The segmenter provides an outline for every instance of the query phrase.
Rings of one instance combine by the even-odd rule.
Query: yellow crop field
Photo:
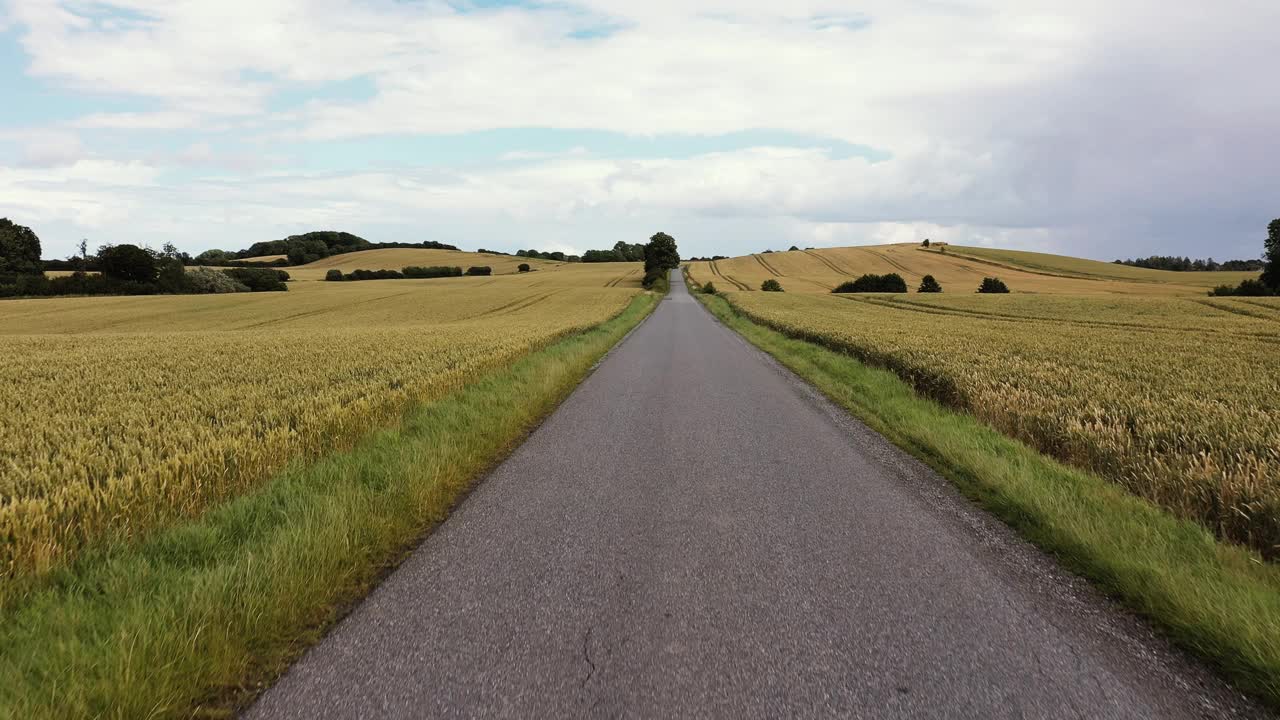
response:
[[[946,252],[926,250],[913,243],[764,253],[711,262],[703,261],[688,263],[690,278],[701,285],[712,281],[720,291],[758,291],[763,281],[776,278],[788,292],[826,293],[842,282],[866,273],[902,275],[913,292],[925,275],[933,275],[948,292],[973,293],[985,276],[999,276],[1014,293],[1155,295],[1204,295],[1209,288],[1222,284],[1235,284],[1258,273],[1222,272],[1174,272],[1142,269],[1060,256],[975,249],[950,246]]]
[[[849,295],[737,292],[726,295],[733,306],[752,319],[792,336],[812,340],[895,372],[923,393],[971,413],[1001,431],[1067,463],[1093,471],[1182,516],[1200,521],[1223,537],[1251,545],[1272,558],[1280,554],[1280,364],[1272,361],[1280,350],[1280,299],[1178,297],[983,295]]]
[[[132,538],[178,518],[195,516],[213,504],[254,487],[292,461],[347,445],[377,426],[394,422],[409,404],[450,393],[486,370],[505,364],[564,335],[599,323],[623,310],[638,291],[638,264],[545,269],[517,276],[353,282],[295,282],[288,293],[11,300],[0,302],[0,577],[46,572],[100,541]]]
[[[458,266],[465,269],[471,266],[490,266],[494,274],[513,274],[518,272],[518,266],[523,263],[541,269],[550,269],[570,264],[515,256],[450,250],[411,248],[365,250],[331,256],[305,265],[287,268],[290,274],[301,279],[322,279],[326,271],[335,268],[347,272],[358,269],[377,270],[381,269],[399,270],[407,266]]]

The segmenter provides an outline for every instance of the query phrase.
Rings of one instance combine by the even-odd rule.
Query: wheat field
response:
[[[393,423],[410,404],[443,396],[481,374],[573,332],[593,326],[622,311],[639,290],[638,264],[548,268],[518,276],[334,283],[300,280],[287,293],[11,300],[0,303],[0,569],[8,576],[42,574],[99,543],[131,539],[175,519],[194,516],[216,503],[253,488],[295,459],[312,457],[353,442],[374,427]]]
[[[1225,538],[1252,546],[1271,558],[1280,555],[1280,364],[1270,361],[1280,349],[1280,300],[1189,297],[988,295],[824,295],[735,292],[726,296],[747,317],[790,335],[811,340],[893,371],[928,396],[969,412],[998,429],[1058,459],[1096,473],[1181,516],[1197,520]]]
[[[1235,284],[1258,273],[1218,272],[1174,272],[1127,267],[1095,261],[1031,253],[1020,253],[951,246],[944,252],[937,249],[926,250],[913,243],[761,253],[711,262],[701,261],[688,263],[689,277],[698,284],[712,283],[721,292],[758,291],[763,281],[776,278],[787,292],[827,293],[842,282],[866,273],[902,275],[913,292],[925,275],[933,275],[949,293],[973,293],[985,276],[999,276],[1015,293],[1145,295],[1204,295],[1209,288],[1222,284]]]

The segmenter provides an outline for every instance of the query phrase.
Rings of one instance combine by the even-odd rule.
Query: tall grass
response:
[[[307,465],[298,461],[268,483],[186,524],[161,530],[144,541],[95,550],[48,574],[43,587],[0,613],[0,717],[29,718],[105,717],[110,718],[175,717],[229,712],[273,678],[338,616],[342,605],[359,597],[431,525],[440,521],[476,477],[508,451],[570,392],[601,356],[655,307],[657,295],[643,294],[611,321],[567,338],[469,384],[465,389],[409,411],[398,426],[376,433],[349,450]]]

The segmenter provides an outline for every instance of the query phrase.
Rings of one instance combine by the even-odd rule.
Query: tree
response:
[[[145,283],[151,283],[156,280],[158,271],[155,260],[151,253],[135,245],[129,244],[100,246],[98,253],[99,268],[104,275],[113,279]]]
[[[925,249],[930,247],[931,243],[930,239],[927,238],[923,241],[922,245]]]
[[[201,253],[194,258],[195,264],[206,266],[220,266],[236,259],[233,254],[217,249],[210,249]]]
[[[41,262],[41,247],[39,239],[30,228],[15,224],[7,218],[0,218],[0,274],[27,275],[43,275],[43,268]]]
[[[765,292],[784,292],[783,288],[779,282],[775,279],[771,278],[764,281],[761,286],[761,290]]]
[[[157,285],[163,293],[177,294],[185,292],[187,288],[187,281],[185,267],[179,258],[166,255],[160,259],[158,266]]]
[[[648,244],[644,246],[644,259],[646,272],[654,270],[668,270],[677,268],[680,264],[680,258],[674,238],[664,232],[659,232],[652,236]]]
[[[344,276],[341,270],[336,268],[327,270],[325,277],[325,281],[344,281]]]
[[[922,293],[942,293],[942,287],[932,275],[925,275],[922,280],[917,292]]]
[[[523,273],[530,272],[532,267],[527,263],[522,263],[518,265],[518,272]]]
[[[1273,291],[1280,292],[1280,219],[1275,219],[1268,225],[1268,237],[1265,243],[1264,257],[1266,264],[1260,279],[1263,284]]]
[[[977,292],[985,294],[994,294],[1009,293],[1010,291],[1004,282],[997,278],[992,277],[988,277],[983,279]]]

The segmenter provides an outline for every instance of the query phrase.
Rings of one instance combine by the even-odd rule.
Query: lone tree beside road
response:
[[[649,288],[661,278],[665,277],[667,271],[680,267],[680,258],[674,238],[664,232],[658,232],[650,238],[649,242],[644,247],[645,275],[642,283],[645,288]]]

